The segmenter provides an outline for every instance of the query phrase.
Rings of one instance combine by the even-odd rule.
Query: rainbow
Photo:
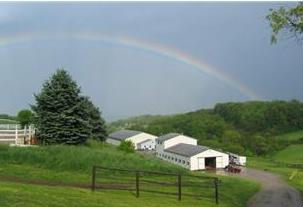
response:
[[[262,98],[252,90],[232,77],[220,70],[177,49],[173,48],[169,48],[163,45],[155,43],[148,42],[143,40],[128,37],[124,36],[116,36],[106,35],[101,33],[91,32],[78,32],[76,33],[56,33],[52,34],[34,33],[27,33],[23,34],[4,37],[0,37],[0,46],[39,40],[60,39],[70,39],[70,38],[74,39],[96,41],[101,41],[101,42],[119,46],[120,47],[127,47],[141,50],[147,52],[156,54],[179,62],[185,64],[217,79],[229,85],[233,88],[237,90],[247,97],[252,100],[259,100]]]

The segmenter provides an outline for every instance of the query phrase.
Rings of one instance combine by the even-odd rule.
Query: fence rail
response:
[[[291,163],[283,162],[275,160],[270,160],[270,161],[279,166],[284,167],[294,168],[299,169],[303,169],[303,163]]]
[[[32,126],[26,127],[25,126],[22,130],[20,125],[2,124],[0,126],[0,144],[2,143],[9,144],[22,145],[27,144],[31,144],[31,140],[34,135],[34,129]]]
[[[135,191],[136,198],[140,196],[140,192],[146,192],[171,195],[178,196],[176,197],[180,202],[183,196],[187,196],[199,198],[204,198],[208,197],[213,199],[218,205],[219,201],[219,179],[216,177],[210,177],[194,175],[188,175],[177,173],[158,172],[152,171],[132,170],[116,168],[111,168],[100,166],[92,166],[92,181],[91,188],[93,192],[97,189],[102,189],[125,190]],[[202,191],[199,191],[205,195],[198,195],[193,192],[192,188]],[[101,182],[100,179],[104,179]]]

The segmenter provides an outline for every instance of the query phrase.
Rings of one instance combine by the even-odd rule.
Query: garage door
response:
[[[220,157],[216,157],[216,168],[223,168],[223,159],[221,155]]]

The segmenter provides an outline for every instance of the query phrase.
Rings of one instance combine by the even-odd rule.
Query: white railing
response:
[[[21,129],[22,128],[20,124],[0,124],[0,130],[11,129],[15,130],[17,126],[18,129]]]
[[[30,145],[31,143],[31,139],[32,139],[34,134],[34,130],[33,126],[26,127],[25,126],[23,130],[19,125],[15,125],[15,127],[13,130],[11,125],[6,128],[2,127],[1,129],[0,127],[0,144],[2,143],[20,145]]]

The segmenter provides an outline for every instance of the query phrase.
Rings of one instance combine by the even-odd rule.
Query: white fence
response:
[[[34,130],[33,126],[26,127],[23,129],[22,130],[20,125],[12,125],[8,124],[2,125],[4,124],[0,125],[0,144],[6,144],[25,145],[29,145],[31,144],[31,140],[34,135]]]

